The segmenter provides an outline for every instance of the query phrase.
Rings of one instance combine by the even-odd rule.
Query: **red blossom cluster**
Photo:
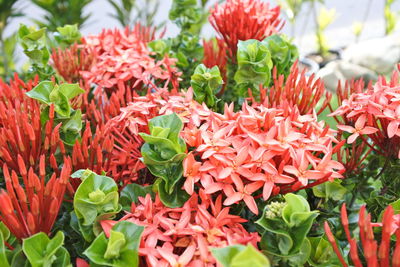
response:
[[[227,48],[225,44],[224,40],[216,38],[216,40],[212,39],[208,41],[204,40],[203,41],[204,52],[203,63],[207,68],[211,68],[215,66],[219,68],[222,78],[224,82],[222,89],[218,94],[219,96],[223,94],[225,88],[228,81],[227,80]]]
[[[191,90],[186,93],[174,95],[170,93],[165,89],[160,89],[153,93],[148,93],[147,95],[134,97],[132,102],[120,110],[120,114],[109,121],[105,127],[107,133],[114,139],[114,148],[112,152],[110,166],[109,170],[112,177],[117,181],[121,181],[125,184],[134,181],[138,180],[139,171],[146,167],[140,159],[141,157],[140,149],[143,141],[139,134],[140,132],[149,133],[148,125],[148,121],[157,116],[176,112],[183,120],[188,125],[192,125],[199,126],[202,120],[206,119],[210,111],[206,107],[202,106],[193,100],[193,94]]]
[[[0,81],[0,164],[6,163],[8,167],[18,172],[19,170],[18,161],[22,160],[27,167],[34,167],[35,172],[37,169],[37,159],[44,155],[50,162],[53,166],[57,166],[54,154],[59,149],[64,155],[65,151],[64,145],[60,138],[59,129],[62,124],[54,125],[54,106],[50,106],[49,119],[43,128],[41,124],[41,116],[40,103],[33,99],[28,97],[25,93],[33,88],[37,80],[26,83],[22,82],[16,75],[12,81],[8,84]]]
[[[196,193],[180,208],[170,208],[163,206],[157,195],[154,202],[148,194],[145,198],[140,197],[137,205],[132,202],[131,211],[120,220],[126,220],[145,227],[141,240],[139,251],[139,255],[142,257],[141,266],[215,266],[216,261],[209,251],[209,247],[224,247],[236,244],[251,244],[256,247],[260,239],[258,233],[250,233],[245,230],[241,223],[247,221],[238,216],[229,214],[229,207],[223,208],[221,196],[212,202],[208,195],[200,190],[200,198]],[[103,221],[102,226],[107,236],[109,236],[109,231],[116,221]]]
[[[367,90],[363,91],[360,87],[346,99],[343,100],[341,106],[330,115],[335,116],[342,116],[344,119],[344,124],[338,125],[338,129],[351,134],[346,141],[351,145],[357,138],[361,138],[366,145],[376,152],[388,157],[400,156],[400,85],[398,77],[398,72],[394,72],[392,78],[388,83],[382,76],[374,86],[370,86]],[[372,140],[372,144],[366,140],[366,135]]]
[[[46,176],[45,159],[43,154],[39,161],[39,175],[31,168],[27,169],[19,155],[19,167],[22,178],[23,184],[21,185],[17,174],[13,169],[10,176],[9,170],[6,164],[2,167],[6,186],[6,190],[1,189],[0,196],[0,219],[16,237],[20,239],[28,237],[36,233],[41,232],[49,234],[56,219],[65,194],[71,172],[71,163],[69,158],[65,158],[63,167],[59,176],[54,171],[49,180]]]
[[[221,4],[217,4],[211,9],[209,19],[210,23],[227,45],[229,52],[229,58],[233,61],[235,61],[238,41],[240,40],[244,41],[250,39],[262,40],[271,35],[277,32],[282,25],[282,21],[279,19],[280,11],[280,7],[278,6],[271,8],[269,3],[259,0],[228,0]]]
[[[383,213],[382,223],[371,223],[371,215],[366,213],[366,207],[362,206],[360,210],[358,224],[360,231],[360,238],[363,255],[368,267],[386,267],[390,266],[395,267],[400,267],[400,214],[395,215],[393,207],[389,205]],[[356,239],[351,237],[349,226],[349,222],[345,204],[342,205],[341,212],[341,217],[346,236],[350,246],[350,257],[355,267],[363,267],[359,252],[359,247]],[[327,222],[326,221],[324,227],[329,241],[343,266],[345,267],[349,266],[346,262],[337,246],[335,238]],[[382,227],[382,235],[380,245],[375,239],[373,227]],[[394,248],[391,250],[391,236],[395,233],[397,241]]]
[[[127,89],[142,90],[143,86],[153,86],[157,82],[173,82],[170,80],[176,78],[171,72],[177,75],[177,70],[173,67],[174,61],[165,59],[158,61],[151,57],[151,53],[147,48],[147,43],[155,38],[155,34],[153,29],[138,25],[131,30],[127,27],[125,31],[115,30],[104,30],[98,35],[93,35],[83,38],[83,44],[85,48],[93,50],[96,55],[96,63],[87,71],[81,71],[82,77],[90,83],[93,83],[110,92],[117,90],[117,86],[119,82],[123,82]]]
[[[325,108],[327,108],[332,96],[330,92],[325,89],[323,82],[320,78],[316,79],[314,74],[308,77],[305,75],[305,70],[300,71],[296,62],[292,67],[290,73],[286,79],[283,75],[277,75],[276,69],[273,70],[273,85],[269,88],[267,88],[260,86],[260,103],[267,107],[283,107],[288,105],[295,106],[299,109],[300,114],[309,114],[313,113],[320,101],[323,101],[318,109],[317,115],[324,111]],[[251,97],[251,102],[255,103],[258,102]],[[250,96],[252,96],[250,89],[249,91]]]
[[[211,195],[218,192],[226,196],[223,205],[231,205],[243,200],[253,213],[258,214],[258,209],[254,199],[256,190],[262,189],[262,197],[266,200],[273,194],[296,191],[302,187],[308,187],[314,185],[309,182],[314,180],[318,183],[342,177],[340,173],[344,171],[343,165],[331,158],[341,146],[334,136],[334,132],[322,122],[317,122],[316,115],[300,115],[298,109],[289,107],[281,109],[269,108],[263,106],[251,107],[244,104],[241,111],[233,113],[233,105],[225,108],[225,114],[211,113],[208,118],[200,127],[198,131],[201,138],[195,138],[185,131],[184,137],[195,150],[184,160],[184,167],[186,179],[184,187],[189,194],[193,193],[193,188],[195,183]],[[191,144],[189,140],[196,140]],[[196,158],[202,159],[199,163]]]
[[[84,45],[74,44],[69,47],[64,49],[58,48],[53,50],[51,57],[53,65],[59,75],[63,77],[65,81],[70,83],[79,82],[81,79],[81,71],[89,71],[95,62],[97,57],[95,51],[89,47],[85,47]]]
[[[138,132],[148,132],[147,121],[156,116],[175,112],[180,116],[185,124],[182,135],[187,144],[194,149],[184,161],[185,190],[192,195],[194,191],[194,183],[203,188],[207,194],[222,193],[225,198],[224,205],[231,205],[243,200],[253,213],[258,214],[258,210],[254,199],[256,190],[262,189],[261,196],[266,200],[273,194],[290,192],[329,180],[342,177],[340,173],[344,171],[343,165],[331,158],[343,143],[334,138],[334,132],[322,122],[317,122],[316,114],[301,115],[296,107],[276,108],[268,108],[261,105],[253,107],[244,104],[240,112],[233,112],[233,106],[226,106],[224,114],[213,112],[194,101],[191,89],[186,94],[172,95],[161,91],[137,98],[125,108],[121,109],[121,115],[112,119],[107,125],[115,140],[115,147],[112,164],[119,163],[118,172],[124,169],[131,180],[136,180],[135,173],[144,166],[140,159],[140,149],[142,142]],[[313,183],[309,184],[310,180],[317,180]],[[202,158],[200,163],[196,158]]]

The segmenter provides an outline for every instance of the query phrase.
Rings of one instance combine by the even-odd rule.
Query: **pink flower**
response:
[[[365,126],[367,118],[365,114],[363,115],[362,115],[357,119],[355,123],[355,127],[343,125],[337,125],[338,129],[351,133],[353,134],[348,138],[347,143],[351,144],[352,143],[361,135],[365,134],[366,135],[372,134],[378,131],[378,129],[369,126]]]

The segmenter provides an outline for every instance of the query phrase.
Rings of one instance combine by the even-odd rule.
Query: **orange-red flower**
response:
[[[270,8],[269,4],[260,0],[226,0],[222,5],[217,4],[211,9],[209,19],[210,23],[225,42],[229,50],[229,56],[231,60],[235,61],[238,41],[240,40],[244,41],[250,39],[262,40],[276,32],[282,25],[280,18],[279,20],[280,10],[280,6]]]
[[[256,247],[260,238],[257,233],[250,233],[245,230],[241,224],[246,221],[238,216],[229,214],[229,207],[223,208],[221,195],[213,202],[204,192],[200,192],[200,200],[197,194],[193,194],[191,198],[186,202],[182,208],[167,208],[162,204],[157,195],[154,203],[148,194],[144,199],[140,197],[138,205],[132,204],[131,211],[120,220],[126,220],[145,227],[141,240],[139,251],[142,261],[142,266],[215,266],[216,262],[209,250],[210,247],[223,247],[235,244],[251,244]],[[110,221],[103,221],[102,226],[107,236],[111,228],[116,222]]]
[[[64,158],[64,163],[60,175],[53,173],[50,179],[46,181],[45,160],[44,154],[39,158],[39,176],[32,168],[26,169],[21,160],[20,162],[21,174],[23,182],[21,186],[17,173],[13,170],[10,173],[6,163],[3,167],[3,171],[6,185],[6,190],[2,189],[0,193],[0,219],[16,237],[20,239],[28,237],[39,232],[44,232],[49,235],[57,216],[62,203],[71,172],[71,163],[69,158]]]
[[[353,90],[352,94],[348,94],[341,99],[341,106],[331,114],[338,121],[343,121],[345,125],[339,125],[338,128],[345,131],[353,134],[347,139],[348,143],[353,143],[357,137],[360,137],[366,145],[376,152],[388,157],[396,156],[400,157],[400,124],[399,120],[400,108],[400,85],[398,77],[398,72],[394,72],[391,81],[386,81],[382,76],[374,86],[370,86],[364,91],[358,86]],[[365,139],[370,137],[372,143]]]
[[[359,218],[358,222],[360,233],[359,232],[361,246],[357,246],[357,240],[351,237],[348,218],[345,204],[343,204],[341,210],[341,215],[343,227],[345,231],[346,237],[350,245],[350,251],[349,255],[354,265],[358,267],[363,267],[359,252],[360,247],[368,267],[378,266],[382,267],[391,266],[396,267],[400,266],[400,215],[395,215],[393,207],[390,204],[385,210],[382,219],[382,223],[372,223],[370,214],[366,214],[366,207],[362,206],[359,213]],[[343,266],[347,267],[348,265],[345,260],[336,243],[335,237],[333,235],[327,222],[326,221],[324,227],[329,241]],[[382,227],[382,235],[380,245],[375,239],[373,227]],[[393,249],[391,249],[391,237],[395,233],[397,240]]]

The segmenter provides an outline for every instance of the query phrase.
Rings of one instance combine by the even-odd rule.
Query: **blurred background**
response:
[[[323,8],[329,11],[335,9],[334,21],[327,27],[325,35],[330,46],[334,48],[339,48],[355,41],[356,39],[355,28],[363,27],[358,39],[365,40],[370,38],[383,36],[385,33],[385,8],[386,0],[328,0],[322,1],[307,1],[291,0],[285,1],[267,0],[264,2],[270,2],[273,7],[281,2],[282,8],[282,15],[287,21],[282,31],[289,36],[295,37],[295,42],[299,47],[301,53],[307,53],[316,49],[315,40],[315,20],[312,5],[314,4],[318,13]],[[121,27],[121,24],[113,16],[116,12],[109,0],[95,0],[89,1],[85,0],[89,3],[83,9],[84,14],[90,16],[81,28],[82,34],[97,34],[104,28],[110,28]],[[25,16],[13,18],[6,27],[4,35],[7,37],[18,29],[20,22],[29,25],[34,25],[33,20],[37,19],[39,20],[44,17],[45,11],[33,3],[35,1],[23,0],[19,0],[15,5],[16,9],[23,12]],[[155,23],[158,24],[165,22],[168,18],[168,13],[173,0],[137,0],[135,1],[139,8],[143,8],[151,2],[159,2],[155,5],[159,8],[154,16]],[[290,10],[286,9],[287,3],[303,2],[292,26],[288,18],[288,13],[290,16]],[[178,27],[169,21],[166,25],[166,36],[175,36],[178,32]],[[396,14],[400,13],[400,1],[396,0],[392,1],[390,10]],[[203,35],[206,37],[216,34],[208,23],[203,29]],[[208,0],[207,7],[211,6],[218,2],[217,0]],[[400,27],[397,25],[395,30],[397,33]],[[116,3],[120,4],[122,0],[115,0]],[[44,0],[36,0],[36,2],[47,2]]]

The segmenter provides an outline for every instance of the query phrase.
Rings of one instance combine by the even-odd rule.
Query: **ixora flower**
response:
[[[1,220],[16,237],[20,239],[28,237],[39,232],[50,234],[53,225],[56,219],[68,184],[71,171],[71,162],[69,158],[65,158],[63,167],[59,176],[54,172],[46,182],[45,159],[43,154],[39,161],[39,175],[37,175],[31,167],[27,171],[22,161],[19,161],[21,169],[23,185],[21,185],[17,174],[14,170],[10,173],[6,163],[3,167],[3,172],[6,186],[6,190],[2,189],[0,193],[0,208]]]
[[[331,98],[331,93],[326,90],[321,79],[316,79],[314,74],[309,77],[307,77],[304,70],[300,71],[296,61],[290,71],[287,77],[283,75],[277,75],[276,70],[273,70],[273,85],[270,87],[260,87],[260,101],[256,101],[254,98],[250,98],[252,103],[261,103],[265,106],[274,108],[278,107],[282,107],[286,105],[296,106],[299,110],[300,114],[311,114],[316,110],[318,115],[323,112],[325,108],[327,108]],[[317,110],[317,105],[322,102],[321,106]]]
[[[84,80],[90,83],[93,83],[101,87],[99,91],[103,88],[110,92],[116,91],[118,83],[123,83],[128,90],[134,89],[137,90],[142,90],[143,85],[154,87],[154,82],[168,83],[175,79],[178,73],[173,66],[175,62],[171,59],[165,58],[159,61],[154,60],[146,46],[154,37],[152,30],[137,26],[132,29],[126,28],[125,31],[115,30],[105,30],[98,35],[84,37],[82,41],[85,48],[92,50],[96,53],[96,61],[89,70],[80,72]],[[173,71],[176,75],[172,74]]]
[[[375,85],[370,87],[364,91],[360,89],[360,85],[356,85],[349,96],[347,92],[340,97],[341,105],[336,111],[330,114],[340,121],[340,117],[344,124],[338,125],[338,129],[351,134],[346,141],[352,144],[357,138],[361,138],[365,144],[369,146],[374,151],[387,157],[400,156],[400,86],[398,72],[394,72],[390,81],[386,81],[382,76]],[[369,142],[366,137],[370,138],[373,142]],[[344,90],[341,90],[342,95]]]
[[[241,111],[234,113],[227,107],[224,114],[211,113],[209,119],[203,122],[199,129],[201,138],[201,142],[184,161],[184,175],[186,179],[184,186],[188,193],[192,193],[194,183],[204,189],[207,194],[221,194],[225,196],[224,205],[231,205],[243,200],[253,213],[258,214],[258,210],[255,200],[256,192],[261,191],[261,196],[266,200],[272,195],[282,191],[283,193],[297,190],[303,187],[313,187],[312,181],[317,184],[336,178],[341,178],[344,166],[331,158],[343,143],[339,143],[334,136],[334,131],[317,120],[316,115],[300,115],[298,109],[287,106],[283,109],[269,109],[261,105],[252,107],[244,104]]]
[[[366,262],[368,267],[377,266],[391,266],[396,267],[400,266],[400,214],[395,215],[393,207],[390,205],[383,211],[382,223],[372,223],[370,214],[366,213],[366,207],[362,206],[359,213],[358,227],[359,226],[361,246],[357,246],[357,240],[351,237],[349,226],[349,222],[345,204],[342,205],[341,212],[341,217],[346,236],[350,246],[350,251],[349,255],[355,267],[362,267],[361,255],[359,254],[360,248],[363,252],[363,256]],[[334,236],[327,222],[325,222],[324,228],[329,241],[343,266],[345,267],[349,266],[338,247]],[[378,242],[375,238],[373,227],[381,227],[382,230],[381,241],[378,246]],[[391,237],[395,234],[397,239],[393,248],[390,247],[392,242]]]
[[[278,18],[280,14],[280,6],[270,8],[269,4],[259,0],[226,0],[222,5],[216,4],[211,10],[209,20],[211,24],[225,42],[229,50],[229,58],[235,62],[236,58],[237,45],[240,39],[243,41],[251,39],[255,39],[260,41],[278,31],[282,24],[280,19]]]
[[[139,197],[139,204],[132,204],[131,212],[124,216],[120,221],[127,221],[145,227],[142,235],[142,239],[139,248],[139,254],[143,259],[144,263],[148,266],[215,266],[216,261],[209,251],[209,247],[224,247],[235,244],[250,244],[257,248],[256,244],[260,239],[257,233],[250,233],[246,231],[240,223],[247,221],[237,216],[229,214],[229,207],[222,208],[222,199],[220,195],[213,203],[204,192],[200,192],[200,205],[199,202],[199,196],[195,194],[180,208],[168,208],[163,205],[158,197],[153,202],[149,194],[144,197]],[[102,225],[107,237],[111,235],[111,227],[118,224],[114,221],[103,221]]]

